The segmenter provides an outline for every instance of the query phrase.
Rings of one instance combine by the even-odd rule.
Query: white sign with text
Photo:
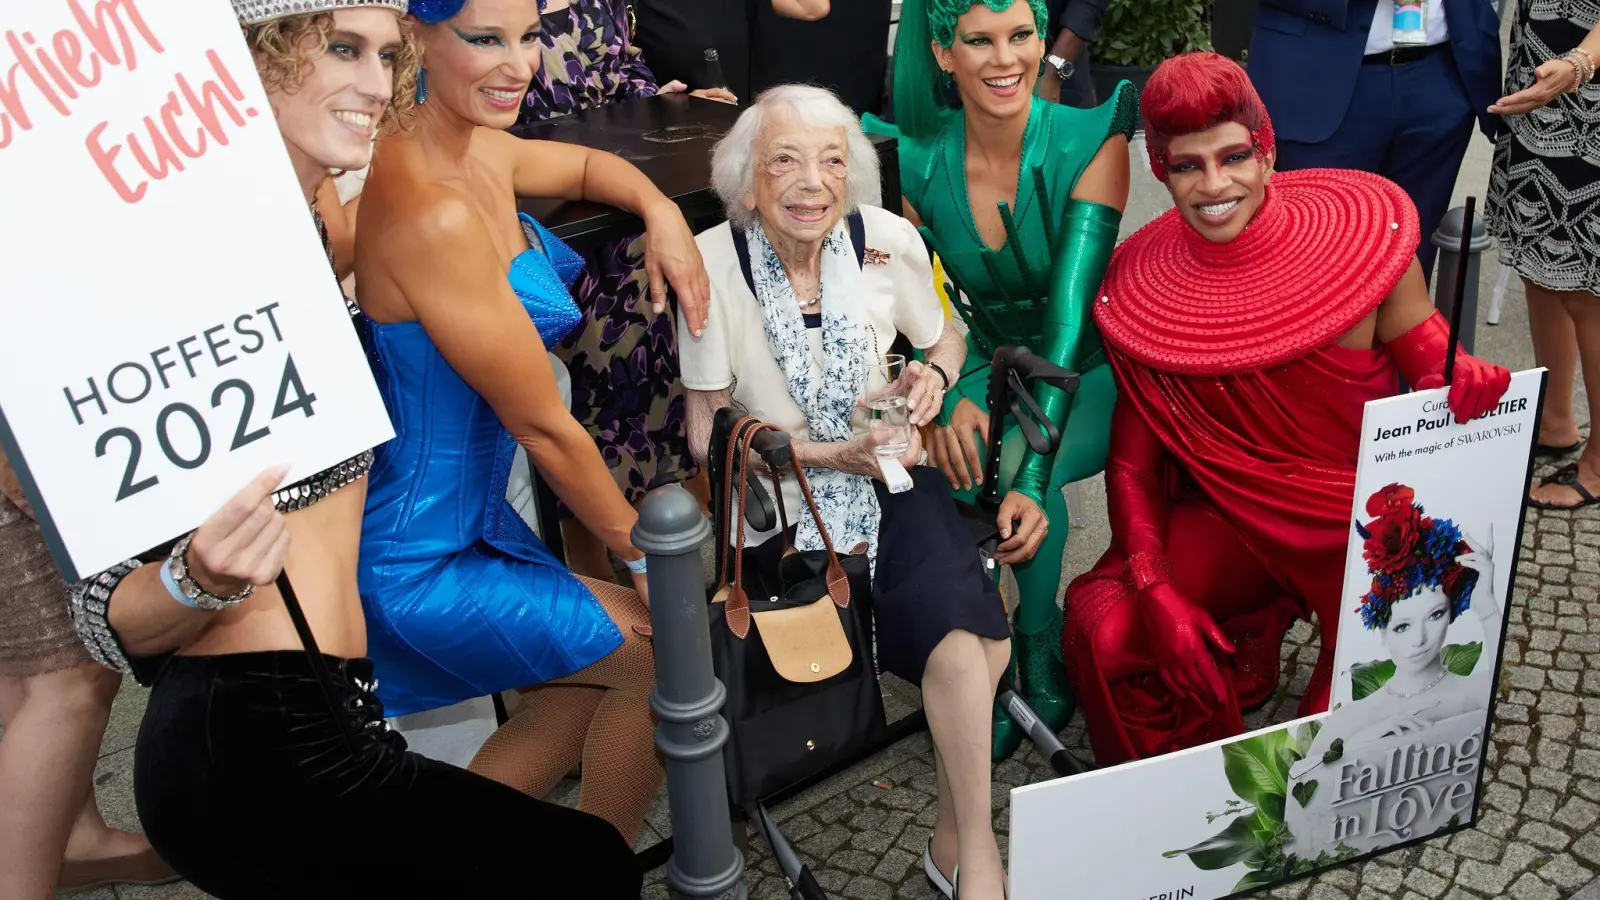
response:
[[[0,439],[25,485],[58,564],[69,578],[92,573],[190,530],[259,472],[278,462],[292,465],[289,481],[301,479],[393,437],[392,429],[233,12],[227,3],[142,0],[39,0],[6,4],[0,14],[0,223]]]
[[[1446,388],[1369,402],[1364,415],[1334,674],[1332,711],[1181,752],[1012,790],[1010,837],[1012,896],[1026,900],[1072,895],[1110,900],[1215,900],[1289,881],[1385,849],[1474,823],[1512,580],[1518,557],[1525,493],[1545,372],[1519,372],[1496,411],[1462,425],[1448,411]]]

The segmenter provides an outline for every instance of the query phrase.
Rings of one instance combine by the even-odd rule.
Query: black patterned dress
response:
[[[1501,260],[1533,283],[1552,291],[1581,291],[1600,294],[1600,81],[1594,81],[1576,94],[1562,95],[1543,108],[1524,115],[1506,116],[1507,129],[1497,141],[1487,209]],[[1579,45],[1600,19],[1600,0],[1520,0],[1514,20],[1504,90],[1508,95],[1533,85],[1535,68]]]
[[[572,413],[591,433],[618,485],[630,502],[637,502],[649,489],[691,478],[698,472],[689,453],[674,324],[670,314],[656,315],[648,298],[648,279],[643,266],[643,235],[612,240],[584,254],[586,266],[572,292],[585,319],[554,352],[568,365],[572,379]],[[655,95],[658,86],[631,39],[624,3],[619,0],[572,0],[570,8],[543,15],[543,64],[532,81],[521,121],[540,121],[611,103]]]

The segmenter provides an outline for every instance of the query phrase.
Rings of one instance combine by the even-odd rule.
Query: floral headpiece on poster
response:
[[[1412,488],[1392,483],[1369,496],[1365,511],[1375,519],[1365,524],[1355,522],[1356,531],[1364,539],[1363,554],[1373,578],[1371,588],[1357,609],[1366,629],[1386,628],[1395,603],[1429,588],[1439,588],[1450,600],[1451,622],[1467,609],[1479,573],[1456,562],[1457,557],[1470,551],[1458,526],[1448,519],[1427,517]]]

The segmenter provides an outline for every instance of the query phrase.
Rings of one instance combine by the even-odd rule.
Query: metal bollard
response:
[[[674,851],[667,872],[668,887],[673,899],[745,900],[747,893],[743,884],[744,856],[734,848],[722,750],[728,739],[728,726],[719,712],[726,699],[725,688],[714,676],[700,547],[713,533],[696,500],[682,486],[670,485],[651,491],[643,502],[632,535],[633,545],[648,555],[648,579],[657,683],[650,702],[659,719],[655,742],[665,759]]]
[[[1448,321],[1452,318],[1458,271],[1465,207],[1457,207],[1448,211],[1430,239],[1438,250],[1436,276],[1434,280],[1435,305]],[[1462,293],[1463,311],[1459,341],[1461,349],[1468,353],[1474,352],[1474,344],[1481,262],[1483,254],[1492,244],[1482,215],[1475,217],[1469,245],[1465,289]]]

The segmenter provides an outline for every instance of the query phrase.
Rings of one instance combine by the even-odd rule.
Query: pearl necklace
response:
[[[1415,691],[1407,693],[1401,693],[1392,689],[1392,682],[1386,682],[1384,688],[1386,692],[1397,699],[1405,700],[1413,698],[1430,690],[1441,682],[1448,673],[1447,670],[1442,669],[1438,676],[1425,686]]]

